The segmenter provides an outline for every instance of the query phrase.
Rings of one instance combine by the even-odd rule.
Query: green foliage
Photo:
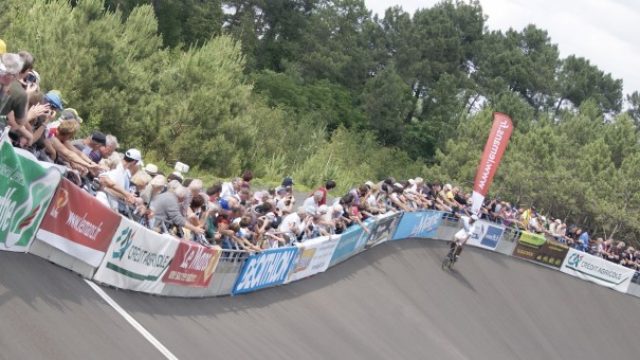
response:
[[[375,132],[380,143],[384,146],[396,146],[400,145],[405,128],[405,120],[413,105],[413,103],[409,87],[395,71],[394,67],[389,66],[367,81],[362,94],[362,108],[369,122],[367,126]]]
[[[158,31],[161,35],[165,46],[175,47],[183,45],[190,46],[195,45],[200,46],[212,37],[221,34],[223,14],[221,0],[164,0],[160,1],[144,0],[105,0],[104,5],[105,9],[121,11],[126,18],[137,7],[144,5],[151,5],[158,20]]]
[[[315,152],[294,174],[294,178],[306,184],[320,184],[330,178],[337,182],[339,191],[344,191],[363,182],[363,179],[382,179],[390,175],[400,178],[406,178],[415,176],[423,171],[423,165],[408,158],[407,154],[392,148],[383,148],[378,145],[372,133],[364,133],[346,129],[341,127],[334,132],[330,142]]]
[[[581,58],[571,55],[564,60],[559,71],[558,80],[558,85],[560,94],[559,107],[564,100],[568,100],[575,106],[579,106],[585,101],[589,99],[595,100],[600,110],[606,113],[619,112],[622,104],[622,80],[613,79],[610,74],[606,74],[591,64],[587,59]]]
[[[283,106],[288,108],[298,115],[309,113],[315,113],[327,126],[330,132],[342,124],[348,127],[362,127],[365,121],[365,114],[357,108],[357,101],[347,89],[340,85],[324,80],[315,81],[307,83],[289,73],[276,73],[272,71],[263,71],[255,74],[255,91],[267,97],[270,107]]]

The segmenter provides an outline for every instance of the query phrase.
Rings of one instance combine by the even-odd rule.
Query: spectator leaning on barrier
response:
[[[56,159],[53,159],[56,163],[68,166],[79,171],[81,175],[85,175],[90,171],[96,173],[100,170],[100,166],[92,161],[85,155],[71,145],[71,140],[79,128],[79,124],[75,121],[64,121],[59,125],[55,136],[49,139],[56,154]]]
[[[108,198],[107,194],[117,197],[115,198],[111,197],[108,202],[112,209],[117,211],[119,206],[116,198],[119,198],[131,204],[135,203],[135,196],[129,191],[130,187],[130,182],[132,175],[136,173],[138,164],[142,159],[140,151],[136,149],[129,149],[124,155],[123,159],[114,169],[100,175],[99,179],[104,191],[99,192],[100,196],[96,196],[104,202]]]
[[[304,229],[304,220],[306,217],[306,211],[301,207],[297,211],[290,214],[284,216],[278,228],[279,232],[286,236],[287,244],[290,245],[297,241],[299,236],[301,236]]]
[[[324,194],[321,190],[317,190],[310,196],[304,200],[303,205],[304,208],[309,211],[313,211],[315,213],[320,205],[320,201],[321,201]]]
[[[631,246],[630,246],[624,250],[621,255],[620,261],[620,265],[630,268],[634,268],[636,260],[635,255],[635,249]]]
[[[242,178],[234,178],[232,181],[228,182],[223,182],[222,185],[220,197],[225,199],[237,195],[238,191],[242,188],[242,184],[243,182]]]
[[[72,141],[71,144],[79,150],[84,154],[88,156],[93,162],[98,163],[102,157],[99,154],[100,147],[106,146],[106,135],[99,131],[94,131],[92,134],[85,138]]]
[[[189,192],[185,187],[179,185],[172,190],[157,195],[151,202],[150,207],[152,214],[152,227],[163,232],[173,227],[181,228],[184,227],[193,232],[199,235],[204,234],[204,229],[189,222],[183,215],[181,211],[182,202],[185,200]]]
[[[589,251],[590,247],[589,240],[591,239],[587,230],[582,231],[582,228],[578,239],[579,243],[579,249],[586,252]]]
[[[145,205],[148,206],[153,199],[159,194],[165,191],[166,186],[167,182],[165,177],[162,175],[155,175],[149,183],[141,193],[140,197],[141,197]]]

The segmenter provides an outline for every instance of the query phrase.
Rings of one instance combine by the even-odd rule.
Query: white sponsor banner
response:
[[[161,235],[127,219],[123,218],[103,261],[94,276],[94,280],[120,288],[156,294],[161,292],[164,287],[162,277],[169,266],[179,244],[179,240],[169,235]]]
[[[626,293],[628,289],[635,272],[634,270],[622,266],[598,257],[570,248],[563,262],[560,270],[565,273],[569,274],[588,281]]]
[[[313,239],[304,242],[298,245],[299,249],[297,258],[289,276],[285,283],[287,283],[305,278],[327,270],[340,238],[339,234],[333,236],[326,236]]]
[[[504,225],[501,225],[483,220],[479,220],[474,223],[472,234],[467,241],[468,245],[479,247],[491,250],[495,250],[498,242],[502,236],[505,229]]]

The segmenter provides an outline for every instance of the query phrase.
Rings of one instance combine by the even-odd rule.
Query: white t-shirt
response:
[[[368,206],[375,208],[378,206],[377,200],[375,195],[372,194],[368,196],[367,201]]]
[[[237,194],[237,192],[231,182],[223,182],[220,197],[224,199],[231,197]]]
[[[129,191],[130,178],[130,174],[128,170],[124,168],[123,164],[120,162],[116,167],[116,168],[105,173],[99,176],[105,176],[112,180],[116,185],[120,186],[127,191]],[[118,202],[116,197],[112,196],[108,196],[110,205],[112,209],[117,210],[118,208]]]
[[[281,223],[278,228],[279,231],[288,235],[292,240],[297,237],[295,230],[299,233],[303,230],[303,224],[301,219],[299,215],[295,212],[290,214],[289,214],[283,218]]]
[[[309,196],[311,197],[306,198],[303,203],[303,207],[305,210],[306,211],[310,210],[314,212],[314,213],[317,212],[318,205],[315,200],[313,196]]]

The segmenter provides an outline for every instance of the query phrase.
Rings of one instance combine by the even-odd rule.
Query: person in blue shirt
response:
[[[579,250],[587,252],[589,249],[589,236],[588,231],[580,229],[578,229],[579,234],[578,241],[579,242],[578,246]]]

